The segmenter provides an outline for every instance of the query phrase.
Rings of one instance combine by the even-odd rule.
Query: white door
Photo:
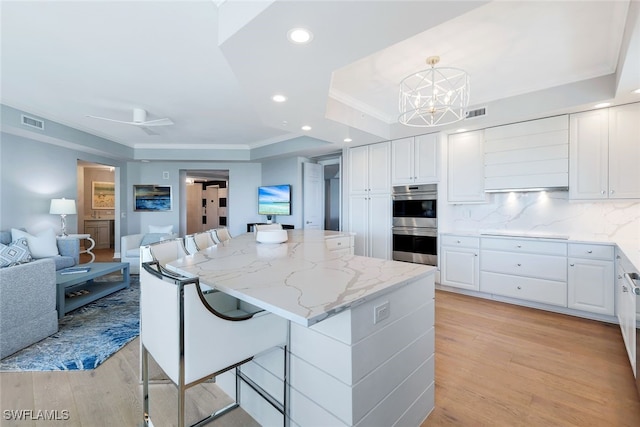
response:
[[[324,199],[323,194],[323,166],[319,164],[309,163],[303,163],[303,228],[308,229],[323,229],[323,203]]]

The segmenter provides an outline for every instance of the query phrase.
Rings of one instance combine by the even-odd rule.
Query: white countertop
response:
[[[344,233],[318,230],[287,230],[289,241],[281,244],[258,244],[253,233],[246,233],[214,247],[170,263],[168,267],[182,274],[198,276],[203,284],[210,286],[304,326],[309,326],[339,312],[392,291],[419,277],[435,274],[436,267],[351,255],[342,255],[326,250],[325,237],[339,235]]]

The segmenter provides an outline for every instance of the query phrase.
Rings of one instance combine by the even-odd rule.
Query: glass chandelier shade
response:
[[[439,61],[439,57],[428,57],[427,62],[432,68],[409,75],[401,81],[399,95],[399,122],[405,125],[415,127],[431,127],[449,124],[462,120],[466,117],[470,91],[469,76],[465,71],[455,68],[434,68]]]

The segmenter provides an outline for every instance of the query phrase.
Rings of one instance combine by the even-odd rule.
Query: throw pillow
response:
[[[32,258],[26,238],[20,238],[8,245],[0,244],[0,267],[7,267],[24,263],[30,262]]]
[[[149,233],[162,233],[169,234],[173,233],[173,225],[163,226],[159,226],[149,225]]]
[[[35,236],[21,230],[15,229],[11,229],[12,239],[14,242],[21,238],[26,238],[27,243],[32,256],[37,259],[40,258],[45,258],[59,255],[55,233],[52,229],[48,229],[39,233]]]
[[[171,234],[167,233],[148,233],[143,236],[143,237],[141,241],[140,246],[144,246],[161,241],[161,240],[165,240],[166,238],[171,236]]]

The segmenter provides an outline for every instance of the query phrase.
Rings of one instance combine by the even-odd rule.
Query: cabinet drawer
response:
[[[347,249],[353,246],[352,240],[352,236],[343,236],[339,237],[326,238],[325,242],[326,246],[328,250],[332,251],[336,250]]]
[[[614,246],[608,245],[580,244],[568,244],[568,253],[570,257],[589,258],[594,259],[613,260],[615,250]]]
[[[489,272],[482,272],[480,279],[480,291],[488,293],[543,303],[567,307],[567,286],[565,282],[552,281],[532,278],[515,276]]]
[[[556,242],[522,239],[516,239],[508,238],[504,239],[496,238],[482,238],[482,249],[506,250],[518,252],[538,253],[548,255],[558,255],[567,256],[567,244],[563,242]]]
[[[518,254],[518,253],[483,250],[480,256],[480,270],[522,276],[526,276],[543,279],[566,282],[567,274],[567,261],[565,257],[534,254]]]
[[[441,235],[441,245],[444,246],[462,247],[471,248],[479,248],[480,244],[480,239],[477,237],[462,236],[452,235]]]

